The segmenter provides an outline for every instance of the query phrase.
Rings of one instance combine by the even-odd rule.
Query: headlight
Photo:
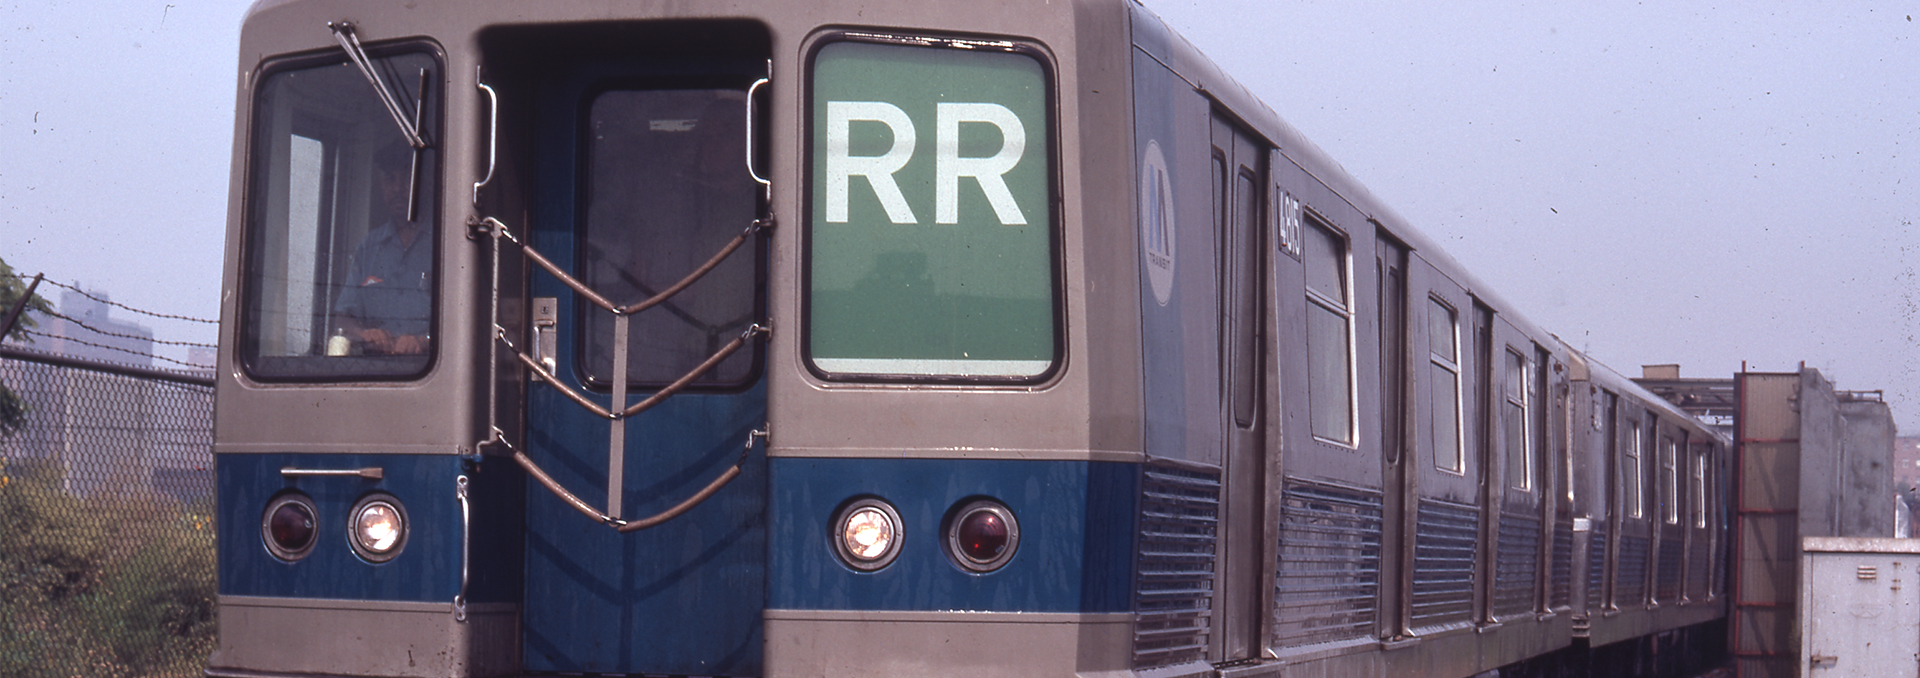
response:
[[[901,535],[901,521],[897,512],[891,505],[877,498],[865,498],[849,503],[838,511],[834,519],[832,539],[837,552],[845,563],[858,570],[872,571],[884,568],[898,555]]]
[[[317,512],[310,498],[297,492],[278,495],[270,501],[263,513],[261,528],[263,541],[272,555],[284,561],[293,561],[301,559],[310,553],[316,541]]]
[[[390,495],[374,494],[361,499],[354,507],[350,515],[349,531],[350,543],[357,554],[364,559],[376,563],[389,561],[404,548],[408,535],[408,529],[405,511],[398,500]]]
[[[975,572],[991,572],[1002,567],[1011,560],[1019,545],[1019,529],[1017,520],[1010,509],[996,501],[983,499],[966,503],[950,514],[946,528],[946,544],[950,557],[963,568]]]

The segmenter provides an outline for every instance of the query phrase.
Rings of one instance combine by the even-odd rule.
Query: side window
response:
[[[440,99],[427,86],[442,80],[437,59],[427,52],[375,52],[371,62],[400,108],[413,113],[424,146],[416,149],[364,74],[342,56],[338,61],[268,66],[254,98],[245,239],[240,357],[248,374],[261,380],[298,381],[413,378],[424,374],[431,361],[437,236],[436,198]]]
[[[1622,500],[1627,510],[1629,517],[1639,519],[1645,516],[1643,494],[1644,479],[1643,460],[1643,431],[1641,421],[1630,421],[1622,474],[1620,479],[1623,496]]]
[[[1672,438],[1664,435],[1660,437],[1659,461],[1660,465],[1660,501],[1662,508],[1664,522],[1668,524],[1679,524],[1678,495],[1678,477],[1676,444]]]
[[[1703,451],[1696,451],[1692,456],[1690,470],[1692,478],[1691,502],[1694,527],[1699,528],[1704,528],[1708,527],[1707,506],[1707,454]]]
[[[1056,369],[1060,347],[1057,306],[1050,71],[1039,52],[1016,45],[997,50],[980,41],[947,41],[931,38],[877,42],[853,36],[821,45],[811,57],[807,140],[809,165],[804,352],[816,374],[833,379],[911,379],[1037,381]]]
[[[1535,437],[1531,433],[1534,423],[1530,421],[1531,365],[1525,354],[1508,348],[1504,384],[1505,404],[1503,408],[1504,439],[1506,444],[1509,485],[1515,489],[1531,491],[1534,483],[1533,474],[1536,452],[1533,446]]]
[[[1347,242],[1344,237],[1309,216],[1304,238],[1309,366],[1309,398],[1312,412],[1311,433],[1316,438],[1345,445],[1356,445],[1353,380],[1352,312]]]
[[[1243,429],[1254,424],[1258,395],[1254,389],[1258,383],[1260,344],[1257,333],[1259,327],[1260,249],[1256,246],[1261,214],[1261,192],[1257,190],[1257,178],[1247,171],[1237,173],[1234,223],[1229,225],[1233,235],[1230,243],[1233,266],[1228,270],[1232,278],[1226,288],[1231,294],[1232,361],[1230,374],[1232,406],[1236,424]]]
[[[1431,416],[1428,436],[1436,467],[1441,470],[1457,473],[1465,472],[1461,419],[1461,377],[1458,312],[1437,298],[1430,298],[1428,313],[1429,354],[1430,358],[1428,398],[1431,404]]]

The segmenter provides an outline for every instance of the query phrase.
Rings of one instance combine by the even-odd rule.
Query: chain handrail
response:
[[[519,247],[525,256],[555,277],[572,290],[601,308],[617,315],[632,315],[646,310],[666,300],[704,277],[744,244],[759,231],[773,228],[776,224],[772,217],[754,220],[740,233],[723,246],[719,252],[673,285],[645,300],[628,306],[619,306],[593,290],[584,283],[566,272],[540,252],[513,234],[511,229],[494,217],[485,217],[472,225],[477,229],[481,226],[489,227],[486,232],[493,237],[506,240]]]
[[[687,373],[640,402],[623,408],[625,374],[615,375],[614,401],[604,408],[579,390],[568,386],[538,360],[515,345],[498,319],[498,263],[501,241],[511,242],[530,260],[587,300],[615,315],[617,344],[627,317],[657,305],[704,277],[760,231],[774,227],[772,216],[756,220],[721,248],[714,256],[672,286],[639,303],[624,307],[615,305],[516,236],[506,224],[491,216],[467,222],[473,235],[489,237],[494,246],[495,290],[494,347],[503,346],[518,362],[570,400],[611,423],[614,434],[610,447],[621,448],[623,421],[644,412],[677,393],[724,361],[756,336],[770,333],[769,325],[751,322],[742,332]],[[609,510],[602,513],[569,491],[528,456],[505,440],[497,426],[490,426],[493,435],[485,442],[501,444],[511,451],[511,457],[537,481],[572,508],[623,533],[650,528],[682,515],[718,492],[741,474],[756,441],[767,437],[766,429],[751,431],[738,461],[700,490],[673,507],[645,519],[628,521],[616,515],[621,499],[618,458],[609,457]],[[616,351],[616,373],[620,371],[626,346],[617,346]]]
[[[681,515],[708,499],[740,475],[757,440],[763,440],[769,435],[766,429],[750,431],[740,457],[735,464],[693,495],[672,507],[645,519],[628,521],[600,512],[569,491],[522,451],[509,445],[514,460],[540,484],[577,511],[623,533],[636,531],[656,526]]]

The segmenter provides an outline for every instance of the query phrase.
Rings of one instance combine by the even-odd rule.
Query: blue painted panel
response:
[[[773,492],[769,606],[784,609],[1066,612],[1122,612],[1130,610],[1134,519],[1139,467],[1135,464],[1057,461],[848,459],[785,458],[772,461]],[[981,496],[1005,502],[1019,520],[1022,542],[1013,558],[1003,569],[987,574],[970,573],[952,562],[942,546],[941,519],[959,502]],[[895,505],[904,524],[900,556],[877,572],[859,572],[843,564],[833,550],[830,533],[833,514],[846,500],[875,495]]]
[[[1136,193],[1141,258],[1141,339],[1143,356],[1144,446],[1148,456],[1221,464],[1219,356],[1218,244],[1213,214],[1210,115],[1207,102],[1191,86],[1143,50],[1133,53],[1136,167]],[[1164,167],[1164,179],[1155,179],[1154,163]],[[1146,40],[1158,34],[1141,33],[1135,39]],[[1166,183],[1164,192],[1157,190],[1156,180]],[[1154,22],[1136,22],[1136,26],[1155,26]]]
[[[452,601],[458,590],[461,518],[455,492],[462,465],[460,457],[431,455],[223,454],[216,457],[217,489],[221,518],[218,522],[220,594],[229,595],[398,601]],[[387,563],[371,564],[355,555],[348,543],[348,520],[354,502],[372,491],[388,492],[403,503],[411,528],[403,552]],[[292,563],[280,561],[267,550],[261,535],[261,522],[268,500],[286,488],[309,494],[319,511],[318,541],[309,556]],[[351,477],[309,477],[282,479],[279,470],[286,467],[330,469],[381,467],[386,475],[380,481]]]
[[[687,514],[648,530],[623,535],[582,515],[539,486],[528,487],[527,598],[524,621],[527,669],[548,671],[693,673],[700,675],[736,675],[759,671],[766,535],[763,513],[766,491],[764,446],[756,446],[739,478]],[[624,507],[629,518],[650,516],[688,497],[738,460],[749,431],[765,422],[764,386],[740,395],[680,395],[628,424]],[[561,483],[595,505],[605,507],[607,423],[546,392],[535,399],[530,452]]]

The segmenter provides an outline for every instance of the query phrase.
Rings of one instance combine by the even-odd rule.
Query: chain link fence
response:
[[[213,391],[205,377],[170,378],[151,370],[97,369],[22,358],[23,351],[9,350],[0,363],[0,379],[28,408],[22,427],[0,438],[0,676],[103,677],[199,676],[215,643],[214,472],[211,452]]]

